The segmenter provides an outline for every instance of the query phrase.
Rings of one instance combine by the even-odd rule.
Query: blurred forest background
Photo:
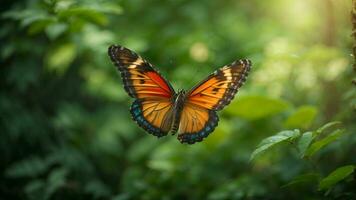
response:
[[[0,148],[0,199],[107,199],[118,200],[141,199],[307,199],[356,199],[356,176],[354,171],[356,160],[356,92],[351,82],[354,75],[351,67],[353,63],[352,48],[353,44],[351,19],[352,3],[347,0],[277,0],[261,1],[223,0],[219,1],[177,0],[155,1],[133,0],[3,0],[1,4],[0,54],[1,60],[0,125],[1,129]],[[220,122],[215,132],[202,142],[191,145],[181,145],[174,135],[158,139],[146,133],[131,120],[129,108],[132,101],[124,91],[121,80],[107,55],[107,48],[112,44],[120,44],[137,52],[156,66],[175,88],[188,89],[219,67],[243,57],[252,60],[253,68],[247,81],[229,107],[219,113]]]

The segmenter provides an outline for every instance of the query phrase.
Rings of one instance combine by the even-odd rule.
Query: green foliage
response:
[[[252,160],[253,159],[258,155],[266,151],[273,146],[274,146],[284,141],[288,141],[291,142],[296,138],[300,136],[300,131],[298,130],[286,130],[288,131],[284,131],[280,132],[273,136],[266,138],[259,144],[257,148],[252,154],[250,159]]]
[[[70,43],[66,44],[62,44],[59,46],[50,51],[47,56],[47,62],[48,70],[51,71],[56,71],[62,74],[64,73],[69,66],[73,61],[76,55],[76,49],[74,45]]]
[[[320,177],[319,177],[320,175],[316,173],[306,173],[308,174],[304,174],[297,176],[291,181],[287,184],[282,187],[284,188],[291,187],[306,184],[308,184],[313,183],[311,184],[317,183]]]
[[[293,114],[289,116],[285,122],[285,126],[289,128],[308,128],[311,124],[315,118],[317,113],[317,109],[315,107],[311,106],[303,106],[299,108],[293,113]]]
[[[227,113],[244,118],[252,120],[260,119],[266,117],[279,113],[286,110],[289,106],[288,103],[281,99],[275,99],[264,96],[242,96],[237,100],[232,103],[226,110]]]
[[[355,173],[356,117],[354,113],[356,94],[350,83],[352,76],[349,52],[353,44],[350,36],[349,15],[350,3],[345,0],[334,3],[328,0],[213,1],[182,0],[154,1],[132,0],[128,1],[106,0],[4,0],[1,11],[0,48],[1,65],[0,82],[0,169],[0,199],[160,199],[355,199]],[[144,132],[131,120],[129,108],[132,101],[123,89],[121,80],[106,54],[108,46],[115,43],[123,45],[139,53],[157,67],[176,89],[191,87],[219,67],[241,58],[249,58],[253,64],[249,77],[232,102],[219,115],[219,124],[211,135],[202,142],[192,145],[182,145],[171,135],[159,139]]]
[[[355,166],[351,165],[346,165],[348,166],[343,166],[338,168],[332,172],[326,177],[321,180],[319,184],[319,190],[323,190],[331,188],[334,185],[347,177],[354,172]]]
[[[315,164],[310,157],[314,156],[314,154],[320,151],[324,147],[329,144],[333,142],[340,137],[341,137],[344,130],[338,129],[329,134],[321,139],[317,139],[318,135],[326,132],[326,130],[336,125],[340,125],[340,122],[329,122],[321,127],[314,131],[309,131],[302,134],[299,133],[299,130],[291,131],[283,131],[273,136],[264,139],[258,146],[251,156],[251,160],[261,153],[267,151],[272,146],[279,144],[283,141],[289,141],[292,146],[296,148],[302,158],[306,158],[306,161],[310,162],[310,164],[315,166]],[[298,175],[295,178],[283,187],[289,187],[301,184],[308,182],[312,182],[319,181],[318,190],[322,190],[329,189],[333,186],[338,182],[344,179],[348,176],[353,173],[354,169],[354,165],[349,165],[347,166],[339,167],[326,177],[320,180],[320,174],[317,172],[311,172],[304,174]],[[297,146],[294,146],[294,140],[298,140]]]
[[[306,150],[305,155],[307,156],[311,156],[317,152],[325,146],[332,142],[336,140],[340,137],[343,132],[343,130],[338,129],[326,137],[314,143]]]
[[[309,147],[313,139],[313,132],[308,131],[308,132],[303,133],[301,137],[298,142],[298,149],[300,153],[300,156],[303,157],[304,157],[305,153]]]

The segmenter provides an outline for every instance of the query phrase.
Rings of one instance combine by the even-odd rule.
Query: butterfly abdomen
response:
[[[185,101],[186,97],[185,95],[185,91],[184,90],[180,90],[182,91],[179,91],[175,98],[174,105],[174,118],[172,126],[171,131],[173,134],[176,133],[179,127],[180,120],[181,116]]]

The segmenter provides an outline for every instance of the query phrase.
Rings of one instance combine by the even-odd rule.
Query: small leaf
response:
[[[24,189],[25,192],[29,198],[30,199],[43,199],[43,193],[46,187],[47,186],[45,182],[40,179],[35,179],[26,184],[26,185]]]
[[[8,168],[5,172],[6,176],[14,178],[33,177],[38,176],[43,173],[49,168],[48,163],[47,163],[43,160],[37,157],[31,157],[24,160],[15,163]]]
[[[230,105],[226,110],[227,113],[236,116],[252,120],[256,120],[259,119],[275,114],[279,113],[285,110],[289,107],[288,103],[281,99],[274,99],[269,97],[263,96],[245,96],[239,98]]]
[[[313,155],[322,148],[332,142],[339,138],[344,131],[345,130],[339,129],[338,129],[326,137],[314,143],[309,147],[305,153],[305,156],[311,156]]]
[[[325,178],[320,181],[319,186],[319,190],[323,190],[328,189],[334,185],[338,182],[344,179],[350,175],[351,174],[352,174],[355,168],[356,167],[352,165],[348,165],[346,166],[340,167],[335,170],[331,173]]]
[[[321,128],[317,129],[315,135],[316,133],[316,136],[320,134],[326,130],[334,126],[339,125],[342,123],[338,121],[333,121],[335,122],[330,122],[322,126]]]
[[[305,132],[301,137],[298,142],[298,147],[300,154],[301,157],[304,157],[305,152],[309,146],[313,139],[313,132]]]
[[[257,149],[251,154],[251,156],[250,160],[253,160],[255,157],[264,152],[273,146],[287,140],[292,140],[298,137],[300,134],[299,130],[295,129],[297,130],[288,130],[280,132],[277,134],[273,136],[266,138],[259,144]]]
[[[49,70],[59,72],[57,73],[63,74],[75,58],[76,56],[76,49],[75,45],[70,43],[66,43],[61,45],[49,52],[46,59],[47,61],[47,65]]]
[[[30,25],[28,29],[28,33],[31,35],[39,33],[45,29],[47,27],[51,25],[49,24],[51,24],[56,20],[53,18],[47,18],[45,19],[41,19],[34,22]]]
[[[68,25],[65,23],[55,23],[53,24],[52,24],[46,27],[45,31],[47,35],[49,38],[49,39],[53,40],[55,39],[62,34],[68,29]]]
[[[93,180],[87,183],[86,184],[84,188],[85,192],[93,196],[94,198],[95,199],[106,198],[110,195],[110,191],[105,184],[100,181],[96,180]]]
[[[59,12],[59,16],[63,18],[77,17],[83,19],[85,19],[94,23],[101,25],[105,25],[108,23],[108,19],[107,18],[104,14],[93,8],[87,7],[74,7],[72,8],[66,9]]]
[[[317,109],[313,106],[302,106],[294,113],[288,117],[284,124],[287,128],[308,128],[314,120],[317,113]]]
[[[288,187],[296,185],[304,184],[310,182],[308,183],[313,182],[317,182],[317,181],[319,178],[319,174],[315,173],[307,173],[309,174],[304,174],[296,177],[291,181],[285,185],[282,186],[282,188]]]
[[[66,177],[68,173],[67,169],[61,168],[56,169],[52,170],[48,178],[47,179],[47,183],[46,190],[44,195],[44,199],[50,199],[50,198],[55,191],[56,191],[65,184],[66,180]]]
[[[119,14],[123,13],[123,11],[122,7],[116,4],[112,3],[102,3],[102,1],[99,5],[101,6],[96,8],[98,9],[96,10],[103,12],[103,13],[114,14],[118,15]]]

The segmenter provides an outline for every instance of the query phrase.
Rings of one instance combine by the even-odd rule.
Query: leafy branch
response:
[[[327,131],[340,125],[341,125],[341,122],[335,121],[326,124],[316,130],[310,131],[305,132],[301,134],[299,129],[289,130],[285,130],[280,132],[275,135],[263,139],[251,155],[250,160],[251,161],[257,158],[257,157],[271,149],[271,148],[279,145],[283,143],[287,143],[291,145],[297,152],[300,157],[305,160],[311,165],[313,169],[313,173],[309,173],[299,176],[295,177],[292,181],[284,186],[288,186],[303,182],[314,180],[316,179],[319,180],[318,190],[326,190],[330,189],[337,183],[343,180],[347,177],[354,172],[355,166],[351,165],[343,166],[338,168],[332,172],[326,177],[322,179],[320,178],[321,176],[317,172],[319,171],[316,162],[312,158],[325,147],[330,144],[334,142],[342,136],[345,130],[337,128],[338,129],[331,131]]]

